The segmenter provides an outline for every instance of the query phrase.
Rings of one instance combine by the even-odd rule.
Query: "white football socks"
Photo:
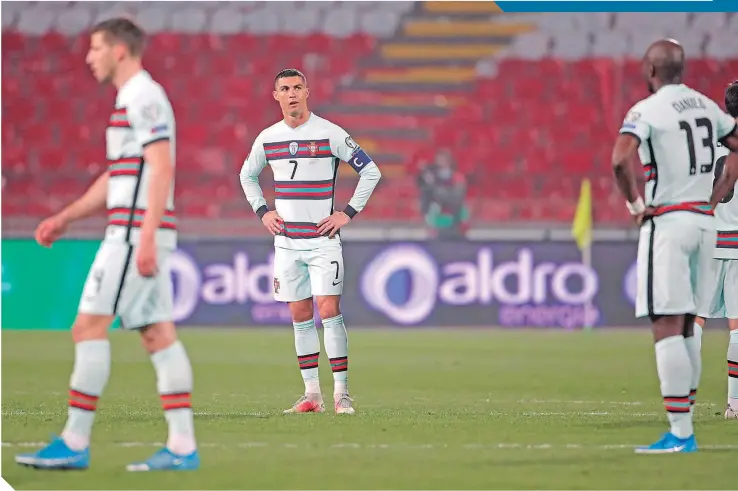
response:
[[[317,330],[313,319],[302,322],[293,322],[295,338],[295,345],[298,361],[305,387],[305,394],[321,394],[318,369],[320,350],[320,342]]]
[[[693,371],[689,353],[683,335],[678,335],[663,339],[655,343],[655,349],[658,375],[661,383],[661,391],[671,428],[671,432],[678,438],[687,438],[693,434],[692,417],[689,400],[690,386],[693,382]]]
[[[348,376],[348,345],[347,332],[343,321],[343,317],[340,313],[339,315],[322,321],[324,332],[324,343],[326,352],[329,358],[333,374],[334,382],[334,394],[348,394],[347,382]]]
[[[76,451],[81,451],[88,447],[97,407],[97,403],[109,379],[111,362],[110,345],[109,340],[92,340],[79,342],[75,346],[75,359],[73,371],[70,381],[68,418],[61,436],[68,447]]]
[[[169,430],[167,448],[172,452],[178,455],[188,455],[196,450],[196,446],[191,398],[191,394],[193,387],[193,377],[191,364],[185,349],[180,341],[175,341],[172,345],[151,355],[151,359],[155,369],[157,378],[157,385]]]

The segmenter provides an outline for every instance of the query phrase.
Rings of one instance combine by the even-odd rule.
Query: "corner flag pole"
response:
[[[587,179],[583,179],[578,202],[572,226],[572,234],[581,252],[581,258],[582,264],[590,268],[592,267],[592,230],[593,226],[592,211],[591,182]],[[590,323],[588,314],[592,309],[591,301],[585,305],[584,322],[583,328],[588,330],[593,327]]]

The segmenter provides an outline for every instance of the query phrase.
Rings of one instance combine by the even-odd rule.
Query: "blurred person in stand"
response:
[[[450,150],[442,148],[436,154],[432,164],[422,164],[418,177],[418,184],[420,192],[420,202],[421,212],[425,217],[426,223],[431,229],[434,237],[440,239],[454,239],[463,238],[468,228],[469,212],[465,202],[467,191],[467,185],[465,176],[457,170],[457,165]]]

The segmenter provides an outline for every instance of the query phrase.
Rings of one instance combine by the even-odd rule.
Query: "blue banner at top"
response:
[[[503,12],[738,12],[738,0],[624,0],[620,1],[604,0],[600,1],[594,0],[507,0],[495,2]]]

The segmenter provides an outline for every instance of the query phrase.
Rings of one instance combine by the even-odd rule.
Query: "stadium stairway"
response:
[[[431,144],[433,129],[447,119],[451,109],[467,102],[474,97],[473,87],[477,77],[476,66],[479,61],[499,53],[515,35],[535,30],[535,24],[507,21],[495,2],[418,2],[413,10],[405,15],[396,34],[378,44],[374,57],[364,59],[359,77],[350,86],[338,90],[336,106],[324,106],[322,110],[327,118],[345,122],[353,131],[357,140],[381,164],[385,175],[398,177],[407,173],[408,167],[413,168],[419,158],[430,159],[437,149]]]

